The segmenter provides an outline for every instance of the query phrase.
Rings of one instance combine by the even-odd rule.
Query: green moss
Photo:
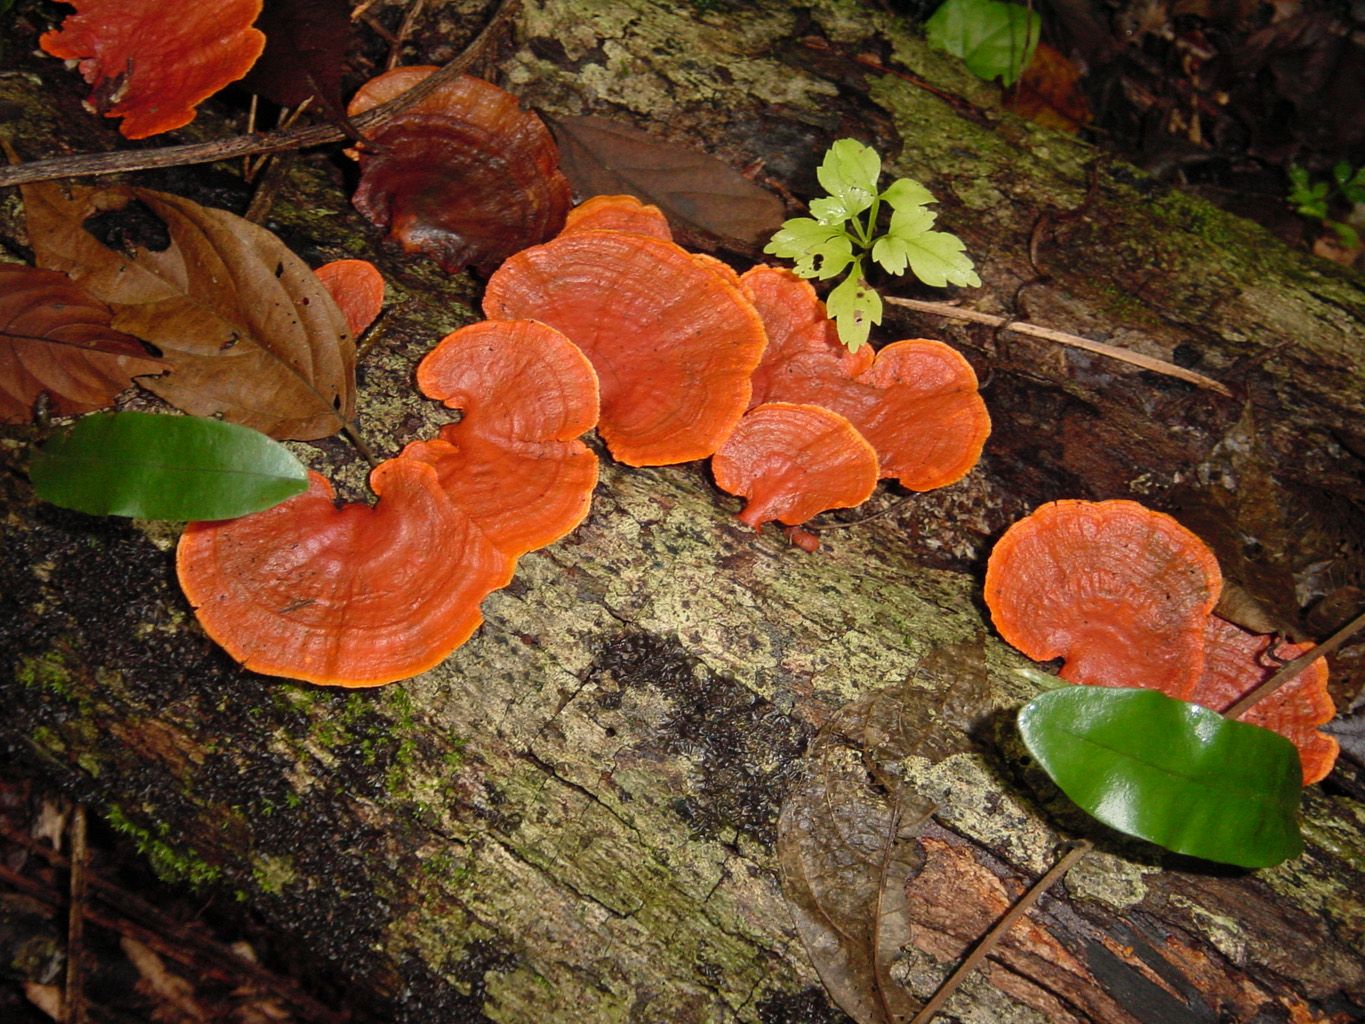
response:
[[[18,660],[14,671],[15,679],[26,688],[46,690],[65,700],[74,701],[77,697],[70,670],[64,658],[60,653],[53,651],[35,656],[26,656]]]
[[[59,755],[65,752],[67,746],[55,730],[46,726],[38,726],[32,730],[31,737],[33,744],[46,754],[53,755]]]
[[[263,855],[254,858],[252,865],[252,877],[262,892],[271,895],[279,895],[296,880],[297,875],[292,858],[285,856]]]
[[[218,880],[222,874],[219,868],[208,863],[191,851],[174,847],[168,841],[169,827],[164,824],[157,825],[155,832],[133,822],[119,805],[112,805],[106,813],[106,819],[114,829],[132,839],[138,852],[145,857],[155,873],[164,880],[173,883],[186,883],[198,888]]]

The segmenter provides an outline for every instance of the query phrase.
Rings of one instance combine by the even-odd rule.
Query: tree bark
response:
[[[819,0],[799,10],[777,0],[699,6],[643,0],[527,0],[485,74],[549,114],[606,114],[715,154],[805,198],[817,193],[812,171],[833,138],[858,135],[941,199],[940,225],[964,238],[985,283],[963,302],[1190,363],[1232,389],[1231,399],[1048,344],[892,311],[873,339],[937,336],[960,346],[984,379],[994,427],[982,464],[960,485],[918,496],[864,526],[826,530],[814,556],[739,526],[702,464],[639,471],[605,461],[590,517],[569,539],[522,559],[514,585],[487,600],[482,630],[436,670],[381,690],[343,693],[244,673],[200,632],[174,581],[171,526],[89,518],[36,503],[21,470],[35,431],[6,430],[0,736],[12,756],[139,838],[163,876],[236,895],[345,981],[362,1016],[405,1021],[839,1021],[793,924],[774,850],[778,809],[815,767],[803,757],[810,738],[842,708],[888,686],[921,694],[907,703],[931,742],[897,766],[905,783],[937,807],[917,843],[918,873],[905,892],[912,929],[891,974],[923,1000],[993,917],[1078,833],[1098,845],[946,1008],[964,1022],[1349,1020],[1365,1012],[1365,825],[1360,766],[1348,760],[1304,797],[1305,856],[1270,870],[1237,873],[1182,859],[1102,831],[1027,786],[1009,722],[1038,688],[1026,661],[995,639],[980,600],[980,574],[993,537],[1046,499],[1131,497],[1173,512],[1214,546],[1227,574],[1252,599],[1229,612],[1320,639],[1354,609],[1365,528],[1362,290],[1359,277],[1286,249],[1267,234],[1070,139],[1003,114],[995,93],[875,6]],[[269,225],[309,259],[375,251],[392,289],[389,310],[362,365],[361,416],[369,443],[386,457],[444,420],[412,387],[413,366],[442,334],[478,316],[475,284],[385,247],[350,208],[344,172],[323,153],[300,160]],[[54,61],[0,82],[26,157],[93,128],[31,114],[37,101],[78,87]],[[358,496],[365,467],[337,441],[299,448]],[[1333,660],[1339,706],[1359,691],[1359,653]],[[434,26],[475,26],[481,4],[431,5]],[[416,41],[425,61],[446,60],[459,37]],[[975,680],[969,708],[937,699],[967,676]],[[850,520],[898,501],[886,490]]]

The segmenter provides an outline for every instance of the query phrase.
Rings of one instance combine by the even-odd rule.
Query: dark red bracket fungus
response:
[[[558,151],[548,130],[538,117],[522,109],[515,97],[492,84],[468,75],[447,83],[370,133],[376,151],[360,151],[361,179],[353,200],[355,207],[409,251],[423,252],[453,274],[471,265],[485,273],[518,250],[551,237],[562,227],[571,202],[571,188],[558,168]],[[433,66],[396,68],[367,82],[353,98],[346,112],[352,117],[398,96],[436,70]]]
[[[809,283],[784,270],[758,265],[739,278],[764,322],[770,343],[754,376],[751,403],[782,402],[819,405],[845,416],[877,451],[882,478],[894,478],[911,491],[926,491],[958,482],[977,463],[990,430],[990,420],[972,366],[953,348],[935,340],[917,339],[892,342],[874,355],[867,345],[852,355],[839,342],[823,306]]]
[[[378,269],[370,262],[358,259],[344,259],[329,262],[317,268],[314,272],[329,292],[344,316],[353,338],[358,338],[377,318],[382,308],[384,298],[385,282]]]
[[[554,542],[575,528],[587,515],[598,476],[598,457],[577,438],[595,425],[598,417],[598,378],[584,354],[557,330],[535,321],[486,321],[466,326],[446,337],[424,358],[417,370],[418,385],[425,394],[463,412],[463,419],[442,429],[440,439],[410,443],[401,457],[431,463],[450,499],[464,510],[493,545],[512,558]]]
[[[749,498],[738,519],[757,530],[765,523],[775,520],[793,527],[826,510],[858,506],[870,496],[880,475],[875,451],[846,418],[823,407],[772,402],[751,409],[711,460],[716,483],[724,491]]]
[[[512,579],[513,559],[498,550],[446,494],[433,467],[411,458],[386,460],[371,473],[370,485],[379,498],[377,505],[350,504],[337,509],[331,484],[314,472],[307,492],[267,510],[229,521],[189,523],[178,544],[177,569],[181,586],[205,631],[248,670],[323,684],[357,687],[378,685],[413,676],[436,665],[470,636],[482,621],[480,602]]]
[[[209,4],[171,4],[141,0],[63,0],[78,10],[65,18],[60,29],[44,33],[38,41],[42,50],[58,58],[79,61],[79,72],[93,88],[86,105],[106,117],[124,117],[119,129],[126,138],[138,139],[181,127],[195,118],[195,105],[246,74],[264,49],[265,36],[251,25],[261,13],[262,0],[222,0]]]
[[[1328,669],[1325,659],[1318,659],[1302,671],[1298,676],[1254,705],[1241,716],[1242,721],[1276,731],[1294,743],[1299,750],[1304,786],[1315,783],[1330,773],[1339,752],[1338,741],[1317,728],[1333,718],[1336,710],[1327,689]],[[1216,616],[1211,616],[1206,623],[1203,672],[1189,700],[1222,712],[1270,677],[1283,664],[1311,649],[1311,645],[1276,644],[1272,652],[1272,637],[1251,633]]]
[[[671,242],[625,231],[583,230],[571,232],[513,255],[490,277],[483,302],[486,316],[498,320],[537,319],[558,329],[583,351],[597,371],[601,389],[600,434],[615,459],[631,466],[667,465],[708,457],[725,441],[750,403],[750,378],[766,343],[763,325],[749,301],[721,274]]]
[[[632,195],[598,195],[587,199],[569,211],[561,235],[577,231],[598,230],[617,230],[647,235],[669,241],[673,238],[667,219],[657,206],[646,204]]]
[[[1059,675],[1078,684],[1153,688],[1179,700],[1191,699],[1204,665],[1205,624],[1219,597],[1222,581],[1217,561],[1204,543],[1171,517],[1127,500],[1093,502],[1064,500],[1042,506],[1007,530],[990,554],[985,581],[985,599],[1000,636],[1034,660],[1066,659]]]

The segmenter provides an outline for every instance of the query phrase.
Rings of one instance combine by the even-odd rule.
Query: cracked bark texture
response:
[[[1006,898],[1045,869],[1058,842],[1089,825],[1023,784],[1008,714],[1037,691],[1023,660],[992,638],[978,585],[990,539],[1035,504],[1058,497],[1134,497],[1175,513],[1206,538],[1266,621],[1321,637],[1360,592],[1363,299],[1359,278],[1286,250],[1263,232],[1066,139],[1001,114],[991,92],[873,5],[831,2],[694,5],[632,0],[528,0],[484,73],[550,114],[604,113],[708,150],[809,197],[820,153],[837,136],[863,137],[942,199],[941,224],[965,238],[985,284],[963,299],[998,313],[1038,274],[1027,256],[1034,235],[1045,280],[1023,290],[1029,318],[1194,364],[1234,390],[1229,400],[1107,362],[986,331],[888,315],[880,340],[926,335],[955,342],[979,369],[996,427],[982,463],[961,485],[921,497],[860,528],[828,531],[816,556],[740,528],[702,465],[637,471],[606,464],[589,520],[564,542],[522,560],[515,584],[486,601],[484,628],[442,666],[408,683],[352,694],[244,674],[200,634],[173,581],[174,527],[92,519],[35,504],[20,471],[32,432],[6,431],[0,733],[8,753],[135,835],[162,875],[242,898],[345,983],[361,1018],[413,1021],[831,1021],[844,1019],[827,1001],[785,908],[773,848],[777,810],[801,773],[806,741],[844,703],[911,678],[926,693],[921,714],[945,736],[939,756],[909,759],[904,776],[939,808],[921,842],[926,866],[907,896],[918,921],[899,976],[922,999]],[[1364,813],[1359,766],[1347,761],[1304,798],[1306,856],[1254,875],[1214,869],[1108,836],[948,1007],[963,1022],[1349,1020],[1365,1007]],[[363,429],[382,456],[435,431],[444,415],[412,389],[414,364],[441,335],[478,315],[475,284],[383,249],[390,309],[360,374]],[[340,163],[316,153],[300,161],[269,224],[309,260],[374,253],[377,239],[352,211]],[[53,98],[80,91],[54,61],[0,81],[0,106],[25,155],[56,153],[70,139],[116,144]],[[481,4],[430,4],[412,56],[437,62],[457,53],[484,15]],[[939,720],[933,694],[950,682],[928,654],[952,646],[987,685],[969,721]],[[365,468],[337,441],[298,449],[359,496]],[[221,179],[199,170],[146,181],[212,203]],[[1359,658],[1344,652],[1336,671],[1338,703],[1359,690]],[[18,240],[15,199],[5,198],[6,235]],[[903,73],[931,79],[951,104]]]

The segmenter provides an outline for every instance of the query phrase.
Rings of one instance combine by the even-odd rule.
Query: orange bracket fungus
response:
[[[1335,707],[1327,689],[1328,669],[1324,659],[1312,662],[1294,679],[1255,704],[1240,717],[1242,721],[1281,733],[1299,749],[1304,786],[1320,781],[1331,771],[1340,748],[1336,739],[1319,731],[1317,727],[1334,718]],[[1269,678],[1282,662],[1287,662],[1311,649],[1311,645],[1276,644],[1272,650],[1272,637],[1251,633],[1218,617],[1211,615],[1206,624],[1203,673],[1189,699],[1221,712]]]
[[[485,315],[499,320],[536,319],[557,328],[585,353],[599,376],[601,391],[600,434],[615,459],[633,467],[667,465],[709,456],[725,441],[750,403],[750,378],[766,342],[763,324],[747,299],[722,275],[670,241],[626,231],[578,230],[513,255],[490,277],[484,299]]]
[[[119,130],[133,140],[181,127],[195,117],[195,105],[247,73],[264,48],[265,36],[251,25],[261,13],[262,0],[220,0],[211,4],[170,4],[156,0],[63,0],[77,10],[66,17],[60,29],[44,33],[38,41],[42,49],[57,58],[79,61],[79,72],[93,88],[86,104],[105,117],[124,117]]]
[[[343,259],[329,262],[317,268],[315,272],[341,311],[348,325],[352,337],[357,338],[374,322],[382,308],[385,288],[384,280],[378,269],[369,261],[358,259]]]
[[[480,602],[512,578],[513,560],[496,548],[441,488],[435,469],[415,459],[386,460],[371,473],[370,485],[380,499],[374,507],[355,503],[337,509],[329,482],[312,472],[308,491],[267,510],[233,520],[190,523],[176,550],[180,584],[206,633],[249,670],[324,684],[369,687],[409,677],[436,665],[472,634],[482,620]]]
[[[409,251],[423,252],[452,274],[471,266],[486,272],[518,250],[551,237],[562,227],[571,199],[570,186],[558,169],[558,152],[551,135],[539,118],[521,108],[516,98],[493,84],[465,75],[437,89],[370,134],[375,151],[360,151],[361,180],[352,200],[357,209]],[[353,117],[403,93],[436,70],[433,66],[396,68],[367,82],[349,103],[347,114]]]
[[[587,515],[598,474],[598,457],[577,438],[595,425],[598,414],[598,379],[586,357],[558,331],[536,321],[485,321],[464,327],[445,338],[422,360],[416,375],[422,392],[464,412],[461,420],[442,429],[440,439],[409,444],[402,457],[429,462],[437,471],[443,489],[468,515],[494,546],[513,558],[556,541],[576,527]]]
[[[739,519],[755,529],[774,519],[793,527],[828,509],[854,507],[869,498],[879,478],[878,457],[870,445],[844,417],[820,406],[778,403],[757,406],[745,415],[733,433],[711,460],[717,485],[727,492],[750,498]]]
[[[810,284],[788,271],[759,265],[741,275],[742,286],[763,319],[770,343],[753,377],[752,404],[783,402],[820,405],[846,417],[877,451],[882,478],[894,478],[913,492],[930,490],[960,481],[978,461],[991,425],[972,366],[950,346],[927,339],[895,341],[875,354],[866,346],[851,354],[839,343],[836,330]]]
[[[990,555],[985,581],[985,599],[1000,636],[1033,660],[1066,659],[1059,674],[1068,681],[1094,685],[1151,688],[1181,700],[1190,699],[1204,667],[1204,626],[1218,599],[1223,581],[1216,560],[1201,540],[1171,517],[1127,500],[1095,502],[1065,500],[1044,505],[1006,530]]]
[[[587,199],[569,211],[561,235],[585,230],[616,230],[648,235],[670,241],[673,236],[666,217],[657,206],[646,204],[632,195],[598,195]]]

